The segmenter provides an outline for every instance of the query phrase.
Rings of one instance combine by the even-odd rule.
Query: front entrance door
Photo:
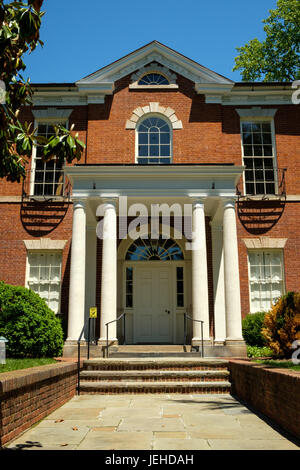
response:
[[[172,270],[171,266],[152,266],[146,267],[137,267],[135,274],[135,292],[134,325],[134,343],[172,343],[173,320],[172,303]]]

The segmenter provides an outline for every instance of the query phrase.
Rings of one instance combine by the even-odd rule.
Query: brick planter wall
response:
[[[284,429],[300,439],[300,404],[299,400],[300,384],[300,373],[283,369],[272,369],[249,361],[229,360],[230,379],[232,386],[232,394],[238,397],[263,414],[270,418]]]
[[[0,374],[0,446],[2,446],[10,441],[61,406],[74,396],[76,392],[77,380],[77,363],[56,364],[9,372]]]

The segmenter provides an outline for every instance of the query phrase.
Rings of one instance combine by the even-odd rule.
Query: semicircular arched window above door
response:
[[[176,261],[183,260],[184,256],[182,251],[178,244],[172,239],[163,239],[160,235],[159,239],[145,239],[139,238],[132,243],[129,248],[126,254],[125,260],[136,261]]]

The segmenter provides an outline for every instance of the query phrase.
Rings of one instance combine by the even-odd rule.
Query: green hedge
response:
[[[257,346],[262,347],[266,345],[266,341],[262,334],[262,329],[265,316],[266,312],[259,312],[255,313],[246,315],[242,322],[242,329],[243,337],[247,345],[252,346]]]
[[[0,335],[8,339],[6,345],[7,357],[16,358],[28,358],[57,357],[62,355],[63,345],[63,332],[60,320],[56,316],[43,299],[37,294],[30,290],[20,286],[12,286],[0,281]]]

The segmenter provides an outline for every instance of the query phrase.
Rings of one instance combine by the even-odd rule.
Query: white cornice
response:
[[[76,82],[76,84],[80,89],[87,84],[89,86],[104,83],[111,84],[127,75],[131,74],[153,62],[157,62],[171,71],[182,75],[195,83],[204,83],[235,84],[232,81],[212,71],[157,42],[153,42],[142,48],[128,55],[90,75]]]

